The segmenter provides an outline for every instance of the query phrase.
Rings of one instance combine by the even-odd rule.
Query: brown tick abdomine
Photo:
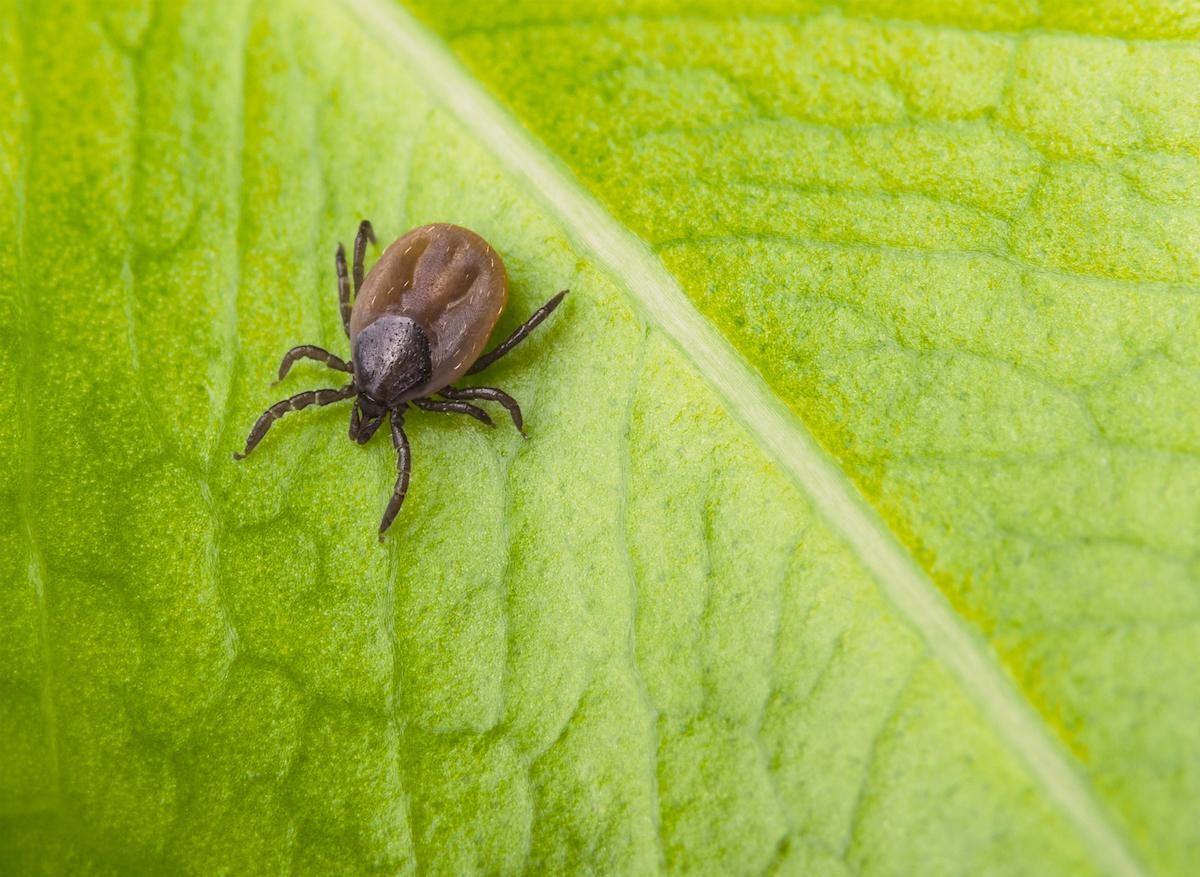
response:
[[[454,380],[482,371],[511,350],[559,305],[567,290],[559,292],[491,352],[480,355],[508,299],[507,275],[500,256],[476,233],[447,223],[416,227],[390,245],[364,279],[363,263],[367,242],[376,243],[371,224],[365,220],[360,225],[354,246],[353,303],[344,249],[339,243],[336,260],[341,317],[352,348],[350,363],[319,347],[303,344],[286,352],[277,374],[282,381],[295,361],[307,357],[354,376],[343,388],[306,391],[274,404],[258,418],[249,435],[243,452],[233,456],[241,460],[257,446],[273,423],[290,411],[355,398],[348,436],[361,445],[369,440],[389,414],[398,470],[396,485],[379,527],[380,540],[399,510],[409,483],[411,452],[402,424],[408,403],[422,410],[465,414],[493,427],[489,414],[467,400],[495,401],[507,409],[517,429],[524,435],[522,414],[515,399],[494,387],[454,388]]]

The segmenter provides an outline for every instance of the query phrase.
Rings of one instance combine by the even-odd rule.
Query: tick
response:
[[[255,421],[242,452],[233,454],[240,461],[258,445],[274,422],[291,411],[353,399],[348,437],[359,444],[367,443],[388,416],[397,457],[397,481],[379,527],[380,541],[404,502],[410,478],[411,450],[403,428],[405,411],[410,404],[421,410],[468,415],[489,426],[495,426],[488,414],[471,401],[497,402],[507,410],[517,430],[525,435],[521,409],[513,397],[495,387],[454,387],[458,379],[481,372],[512,350],[563,301],[564,289],[536,311],[504,341],[486,354],[482,352],[508,300],[507,274],[499,254],[482,238],[466,228],[441,223],[417,227],[390,244],[364,279],[363,264],[367,243],[376,243],[371,223],[365,220],[359,226],[353,253],[353,294],[343,246],[339,244],[335,257],[341,319],[351,347],[350,362],[314,345],[298,345],[285,353],[277,375],[281,381],[297,360],[308,358],[353,376],[344,387],[305,391],[272,405]]]

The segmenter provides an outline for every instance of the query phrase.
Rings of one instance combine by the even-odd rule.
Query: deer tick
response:
[[[376,243],[371,223],[363,220],[355,239],[352,288],[344,248],[339,244],[335,256],[341,318],[352,349],[350,362],[314,345],[299,345],[285,353],[277,375],[281,381],[298,359],[312,359],[353,376],[344,387],[305,391],[272,405],[255,421],[242,452],[233,456],[241,460],[257,446],[274,422],[291,411],[353,399],[348,437],[361,445],[369,440],[389,415],[392,438],[397,454],[397,481],[379,527],[380,541],[404,502],[410,476],[411,450],[403,428],[405,411],[410,404],[422,410],[466,415],[494,427],[491,417],[472,401],[496,402],[507,410],[517,430],[525,435],[521,409],[513,397],[496,387],[454,387],[458,378],[479,373],[512,350],[560,304],[567,291],[562,290],[536,311],[504,341],[486,354],[482,352],[507,302],[508,282],[502,259],[486,241],[468,229],[448,224],[429,224],[411,230],[388,247],[364,279],[363,264],[367,243]]]

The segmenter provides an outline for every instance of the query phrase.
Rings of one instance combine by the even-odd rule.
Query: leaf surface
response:
[[[338,7],[262,3],[7,7],[0,21],[0,352],[4,587],[0,592],[0,861],[17,873],[395,873],[1182,873],[1197,854],[1195,623],[1197,569],[1196,258],[1195,56],[1188,16],[1117,8],[1095,20],[1069,9],[936,15],[863,6],[836,13],[765,7],[737,20],[660,3],[621,14],[601,6],[421,8],[446,44],[381,0]],[[244,464],[229,460],[262,407],[302,387],[338,385],[313,365],[269,387],[282,350],[306,341],[343,353],[331,251],[363,215],[388,239],[419,223],[443,219],[475,228],[504,254],[514,285],[505,331],[560,287],[572,288],[566,306],[493,376],[524,405],[531,438],[429,415],[409,418],[416,470],[409,499],[383,550],[373,534],[395,472],[391,448],[347,443],[345,409],[310,410],[282,421]],[[524,134],[448,56],[447,45],[545,145]]]
[[[1109,808],[1142,845],[1148,862],[1183,873],[1200,854],[1190,814],[1200,798],[1195,723],[1200,714],[1200,689],[1195,684],[1200,533],[1200,298],[1200,193],[1197,9],[1149,4],[999,4],[978,9],[917,3],[747,4],[732,16],[722,4],[655,2],[547,9],[535,4],[488,4],[470,11],[414,0],[468,66],[550,146],[618,219],[645,239],[688,295],[811,429],[967,622],[989,642],[1054,734],[1070,749]]]

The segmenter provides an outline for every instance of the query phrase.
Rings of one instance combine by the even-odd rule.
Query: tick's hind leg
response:
[[[335,260],[338,281],[339,301],[340,311],[345,332],[348,338],[350,333],[350,320],[353,303],[344,247],[339,243],[336,253]],[[353,296],[356,297],[363,281],[364,269],[363,265],[367,243],[376,244],[376,238],[371,223],[367,220],[362,220],[357,233],[354,246],[353,275]]]
[[[335,256],[335,263],[337,276],[340,312],[345,332],[348,338],[350,334],[350,319],[352,305],[350,295],[350,284],[347,267],[345,251],[343,245],[339,243]]]
[[[420,398],[412,401],[415,406],[426,411],[448,413],[458,413],[468,415],[490,427],[494,427],[494,423],[484,410],[466,402],[440,402],[427,398]]]
[[[500,389],[489,387],[473,387],[460,389],[452,387],[447,387],[440,392],[443,397],[453,400],[470,400],[475,399],[495,402],[501,405],[508,411],[517,430],[525,437],[522,413],[519,405],[515,399]]]
[[[299,345],[287,351],[281,363],[278,374],[278,381],[282,381],[288,373],[291,367],[296,361],[305,358],[325,363],[330,368],[348,373],[352,372],[352,366],[340,358],[322,348],[312,345]]]
[[[274,404],[259,417],[248,436],[243,452],[234,454],[234,459],[239,460],[248,455],[262,439],[273,423],[291,411],[300,410],[311,405],[323,406],[349,398],[357,392],[355,385],[352,383],[340,389],[322,389],[303,392]]]
[[[364,273],[364,259],[367,243],[376,244],[376,238],[370,221],[363,219],[360,224],[355,240],[353,266],[353,291],[356,298],[362,284]]]
[[[471,367],[467,372],[468,375],[480,372],[508,353],[527,336],[547,317],[555,310],[569,290],[563,290],[556,295],[536,311],[503,342],[493,350],[481,356]]]
[[[411,452],[407,437],[403,429],[403,412],[395,409],[391,416],[391,426],[393,441],[397,454],[397,479],[393,492],[379,526],[379,539],[382,544],[384,533],[390,526],[400,509],[408,488],[411,465]]]

